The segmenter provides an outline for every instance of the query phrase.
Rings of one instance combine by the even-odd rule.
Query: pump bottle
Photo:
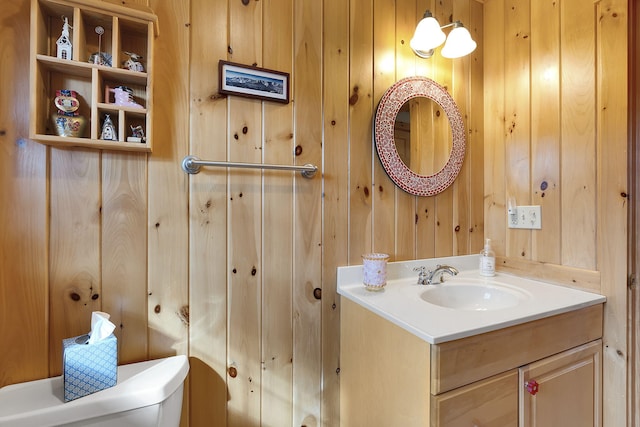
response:
[[[480,252],[479,263],[479,270],[481,276],[489,276],[487,277],[495,276],[495,254],[491,247],[490,243],[490,239],[486,239],[484,249]]]

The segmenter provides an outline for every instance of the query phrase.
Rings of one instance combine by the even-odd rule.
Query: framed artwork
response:
[[[289,74],[287,73],[220,60],[219,63],[219,73],[220,79],[219,92],[223,94],[240,96],[289,104]]]

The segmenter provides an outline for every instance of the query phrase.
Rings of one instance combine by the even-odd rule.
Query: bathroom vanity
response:
[[[341,295],[341,425],[463,426],[601,426],[601,344],[604,296],[500,273],[493,278],[481,278],[477,273],[477,256],[442,259],[389,263],[388,284],[382,292],[367,292],[358,280],[358,266],[338,268],[338,291]],[[416,285],[414,268],[425,264],[430,268],[446,263],[457,267],[461,273],[435,285]]]

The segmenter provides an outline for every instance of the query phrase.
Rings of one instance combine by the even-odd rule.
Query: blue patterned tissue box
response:
[[[67,402],[113,386],[117,383],[117,338],[112,334],[106,338],[93,344],[86,344],[89,335],[84,335],[63,340],[63,366],[64,400]]]

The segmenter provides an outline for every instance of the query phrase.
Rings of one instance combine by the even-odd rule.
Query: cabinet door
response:
[[[440,395],[432,396],[431,401],[431,427],[516,427],[518,420],[518,370],[513,370],[451,391]]]
[[[601,427],[601,353],[602,345],[601,340],[595,341],[534,363],[520,369],[520,427]],[[527,383],[531,389],[537,384],[537,390],[528,390]]]

